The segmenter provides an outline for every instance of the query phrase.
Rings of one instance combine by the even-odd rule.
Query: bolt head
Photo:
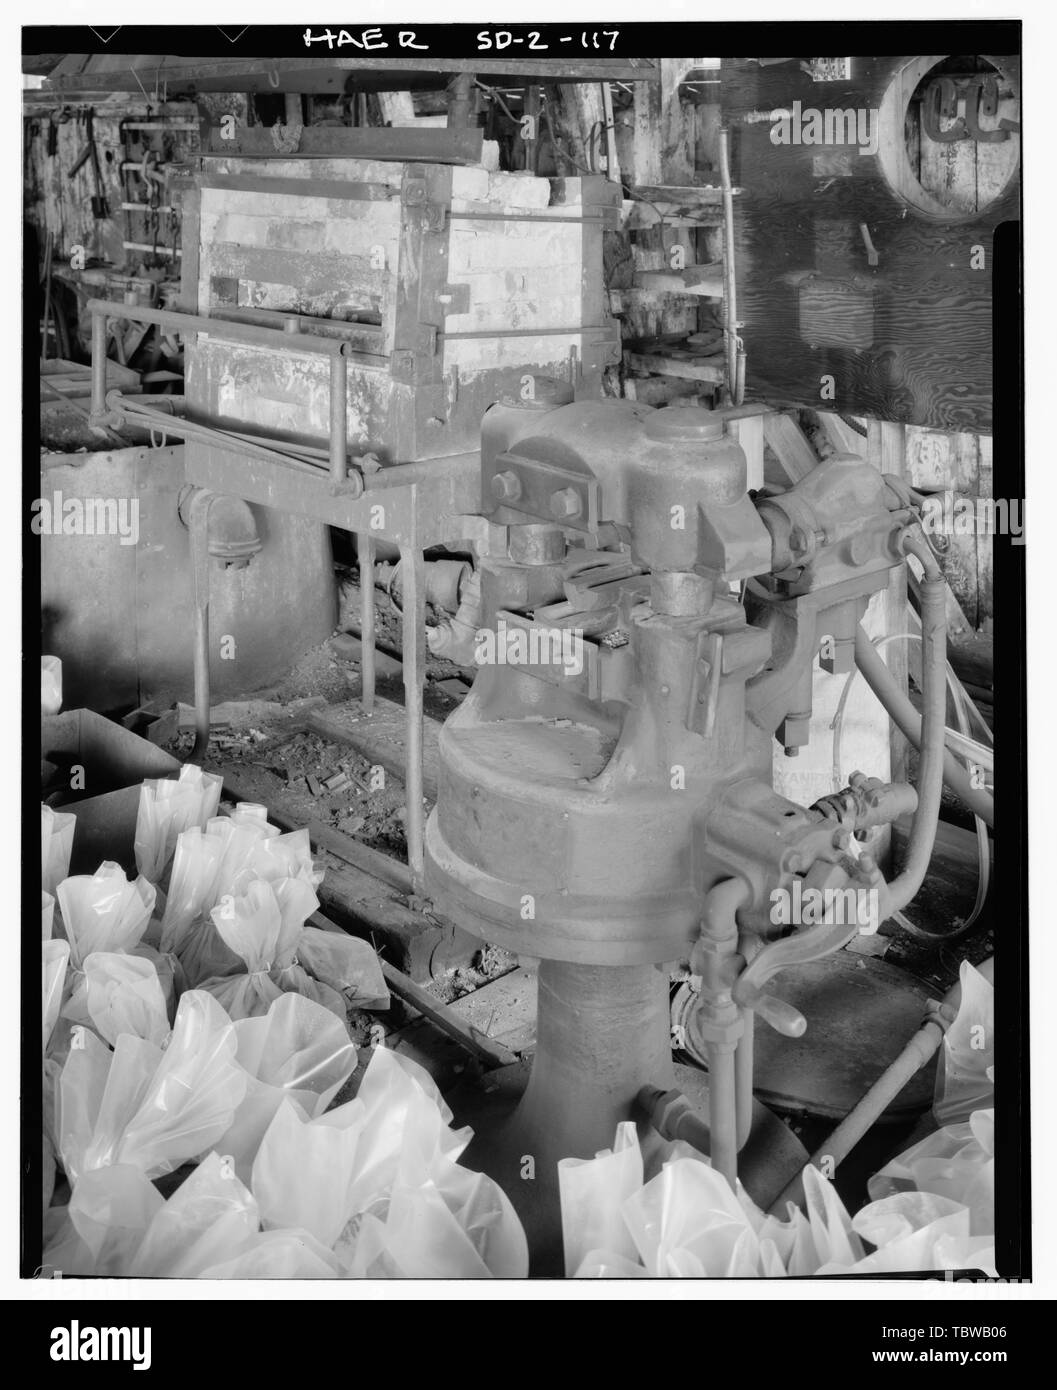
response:
[[[581,512],[581,501],[579,495],[574,488],[568,487],[552,493],[550,500],[551,514],[557,518],[573,518],[579,516]]]
[[[521,485],[520,480],[514,472],[510,470],[493,475],[490,486],[493,498],[499,501],[510,501],[517,500],[521,494]]]

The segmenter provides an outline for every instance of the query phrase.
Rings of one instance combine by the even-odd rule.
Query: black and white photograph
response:
[[[1048,620],[1028,624],[1024,304],[1041,291],[1021,263],[1023,92],[1022,52],[1047,48],[1032,20],[934,5],[928,14],[718,15],[691,6],[493,17],[381,11],[327,25],[269,13],[229,26],[180,10],[144,25],[87,25],[74,7],[20,19],[21,292],[22,501],[7,598],[22,593],[22,750],[12,707],[11,848],[21,836],[21,1023],[12,1050],[9,1297],[44,1302],[40,1358],[164,1369],[184,1353],[159,1300],[304,1298],[876,1300],[849,1364],[1017,1362],[1011,1301],[1052,1296],[1055,1251],[1033,1223],[1052,1203],[1051,1065],[1033,1049],[1052,958],[1035,955],[1051,924],[1029,909],[1029,801],[1046,779]],[[1046,875],[1055,825],[1030,831],[1032,872]],[[41,997],[38,1038],[36,801],[40,806]],[[1028,743],[1028,665],[1041,693]],[[1039,129],[1033,177],[1050,178]]]

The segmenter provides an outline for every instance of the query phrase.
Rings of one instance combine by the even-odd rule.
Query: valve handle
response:
[[[741,991],[741,997],[737,1000],[744,1007],[752,1010],[779,1033],[790,1038],[798,1038],[803,1036],[807,1028],[807,1020],[794,1006],[772,994],[761,992],[750,985]]]

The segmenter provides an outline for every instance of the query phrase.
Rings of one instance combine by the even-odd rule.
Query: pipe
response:
[[[91,335],[91,417],[98,418],[106,414],[106,377],[107,359],[106,354],[107,332],[107,320],[104,314],[97,313],[92,316]]]
[[[731,993],[738,940],[736,912],[750,900],[750,886],[740,878],[731,878],[712,887],[705,898],[700,935],[691,959],[691,971],[701,975],[701,992],[695,1020],[705,1046],[709,1077],[709,1117],[711,1165],[736,1189],[739,1121],[735,1056],[742,1036],[743,1011],[734,1003]],[[749,1056],[749,1100],[742,1107],[742,1125],[744,1129],[746,1109],[751,1116],[751,1049]]]
[[[737,1131],[735,1053],[729,1044],[710,1044],[708,1049],[710,1156],[712,1168],[720,1173],[736,1192],[737,1174]]]
[[[724,233],[725,321],[727,367],[727,387],[732,403],[737,404],[739,367],[738,360],[736,285],[734,258],[734,229],[733,196],[729,164],[729,129],[721,126],[719,133],[719,149],[721,184],[723,195]],[[744,380],[744,366],[742,365],[742,380]]]
[[[906,552],[917,556],[924,566],[925,576],[921,585],[921,607],[923,712],[917,785],[918,803],[912,822],[904,863],[899,874],[885,888],[886,916],[907,906],[919,890],[927,872],[934,846],[942,797],[946,723],[946,582],[923,533],[912,532],[903,539]]]
[[[919,1070],[926,1065],[938,1049],[949,1025],[956,1016],[960,1002],[960,981],[951,988],[937,1007],[932,1007],[918,1030],[900,1053],[808,1161],[808,1166],[827,1169],[830,1177]],[[803,1169],[776,1198],[770,1209],[771,1214],[782,1216],[786,1202],[803,1204]],[[977,968],[985,978],[993,982],[993,956]]]
[[[920,750],[922,740],[921,717],[893,679],[887,667],[860,624],[855,635],[855,661],[862,675],[890,717],[910,743]],[[945,749],[942,762],[943,780],[967,807],[990,827],[994,826],[994,800],[986,791],[972,786],[969,775],[952,753]]]
[[[402,626],[402,648],[404,699],[407,728],[405,789],[406,795],[406,835],[409,866],[416,886],[421,884],[424,865],[423,769],[422,760],[423,738],[424,624],[425,614],[423,572],[424,556],[416,545],[401,546],[400,556],[403,578],[404,615]]]
[[[188,511],[195,617],[193,660],[193,676],[195,719],[195,740],[191,754],[191,761],[199,761],[207,751],[210,732],[210,710],[209,619],[210,585],[208,542],[208,520],[213,494],[204,489],[193,496]]]
[[[744,1148],[750,1135],[753,1117],[754,1035],[755,1015],[751,1009],[742,1009],[743,1032],[738,1041],[735,1059],[736,1119],[736,1145],[738,1153]]]
[[[361,638],[361,701],[364,712],[370,716],[374,709],[376,682],[376,652],[374,578],[374,541],[368,532],[357,535],[357,547],[359,566]]]
[[[137,323],[147,323],[169,328],[181,334],[204,332],[221,340],[241,342],[264,347],[274,347],[284,351],[299,351],[324,356],[342,356],[348,349],[348,340],[303,333],[290,334],[279,328],[269,328],[253,323],[225,318],[190,314],[182,311],[141,306],[117,305],[113,301],[93,299],[86,306],[93,318],[93,333],[95,319],[117,314],[122,318]]]
[[[341,354],[330,357],[330,389],[329,412],[330,419],[329,460],[331,477],[335,485],[342,486],[346,478],[347,394],[347,363]],[[296,336],[289,333],[288,338]]]

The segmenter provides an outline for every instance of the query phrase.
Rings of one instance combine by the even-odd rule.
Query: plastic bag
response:
[[[236,1023],[237,1061],[249,1076],[246,1092],[229,1129],[217,1143],[218,1151],[232,1158],[239,1178],[248,1184],[259,1144],[284,1098],[294,1100],[309,1119],[321,1115],[357,1067],[357,1053],[344,1025],[328,1010],[297,993],[286,993],[277,998],[264,1016],[246,1018]]]
[[[42,939],[46,941],[52,939],[54,924],[54,918],[55,898],[47,892],[42,892]]]
[[[163,951],[179,951],[191,926],[206,915],[216,900],[215,887],[225,843],[219,834],[208,833],[196,826],[179,834],[176,842],[169,885],[160,927],[158,944]]]
[[[335,1256],[305,1231],[281,1230],[260,1232],[239,1255],[202,1270],[199,1277],[206,1279],[255,1279],[336,1278],[341,1273]]]
[[[56,656],[41,655],[41,714],[47,716],[57,715],[62,707],[62,660]]]
[[[121,953],[96,952],[85,959],[86,1008],[92,1023],[102,1038],[113,1046],[121,1034],[129,1033],[162,1047],[169,1035],[170,1028],[164,991],[154,962],[143,957]]]
[[[59,1014],[70,952],[69,942],[63,940],[45,940],[42,944],[42,982],[43,992],[42,1015],[42,1049],[46,1050]]]
[[[806,1215],[790,1203],[786,1222],[761,1211],[739,1184],[736,1193],[703,1156],[683,1145],[672,1145],[659,1173],[644,1184],[635,1181],[642,1169],[633,1124],[619,1126],[614,1149],[586,1162],[563,1160],[559,1167],[567,1266],[578,1277],[625,1277],[633,1270],[654,1277],[774,1277],[815,1274],[825,1262],[844,1269],[863,1258],[863,1248],[848,1214],[832,1186],[814,1167],[804,1171]]]
[[[304,1231],[259,1232],[256,1204],[225,1158],[212,1152],[166,1202],[140,1169],[120,1164],[90,1172],[76,1182],[67,1209],[49,1214],[45,1263],[52,1271],[75,1276],[192,1278],[333,1277],[337,1271],[333,1258]]]
[[[373,1053],[356,1099],[311,1121],[291,1100],[282,1101],[262,1141],[252,1171],[252,1185],[265,1227],[303,1228],[335,1255],[344,1274],[353,1277],[392,1277],[442,1271],[446,1277],[525,1277],[529,1263],[524,1232],[506,1196],[492,1180],[462,1168],[454,1161],[472,1137],[469,1130],[451,1131],[451,1115],[427,1073],[407,1060],[379,1047]]]
[[[42,803],[41,817],[42,890],[54,896],[59,883],[68,877],[76,820],[75,814],[56,812]]]
[[[270,884],[256,879],[242,897],[228,898],[211,911],[212,922],[224,944],[244,962],[245,973],[203,980],[199,987],[212,994],[234,1020],[266,1013],[271,1005],[283,992],[294,991],[316,1001],[345,1022],[347,1010],[343,997],[327,985],[312,979],[298,962],[297,953],[307,917],[319,904],[312,887],[304,879],[283,879]]]
[[[116,1164],[129,1164],[155,1178],[201,1156],[229,1129],[247,1088],[247,1075],[235,1059],[237,1041],[233,1024],[208,994],[193,990],[181,998],[173,1031],[165,1050],[128,1032],[118,1035],[113,1054],[89,1031],[83,1029],[71,1050],[60,1077],[58,1135],[64,1169],[72,1182],[91,1169]]]
[[[156,886],[161,883],[172,859],[177,839],[181,832],[193,826],[201,827],[217,814],[223,778],[186,763],[175,778],[146,779],[141,786],[135,833],[135,857],[138,873]]]
[[[306,925],[297,943],[297,959],[309,974],[343,996],[346,1006],[364,1010],[384,1010],[390,1007],[390,995],[376,951],[368,942],[341,932],[327,931]]]
[[[967,961],[963,961],[960,970],[961,995],[957,1016],[944,1037],[944,1065],[937,1072],[933,1113],[939,1125],[944,1126],[967,1122],[974,1111],[992,1106],[993,1086],[988,1074],[994,1063],[994,986]]]
[[[155,889],[142,877],[130,882],[118,864],[106,860],[92,876],[68,877],[57,886],[56,892],[71,950],[71,966],[80,971],[86,957],[96,951],[131,950],[138,944],[147,926],[155,902]]]
[[[566,1273],[569,1278],[579,1269],[590,1252],[603,1251],[618,1259],[634,1260],[636,1247],[623,1216],[623,1203],[643,1187],[643,1162],[635,1124],[629,1121],[618,1125],[613,1149],[599,1152],[593,1160],[566,1158],[557,1163]]]
[[[94,1026],[87,1002],[84,962],[92,954],[122,954],[137,950],[149,920],[156,890],[142,878],[129,882],[118,864],[104,862],[94,875],[68,878],[58,886],[57,893],[70,946],[70,967],[61,1014],[68,1024]]]

